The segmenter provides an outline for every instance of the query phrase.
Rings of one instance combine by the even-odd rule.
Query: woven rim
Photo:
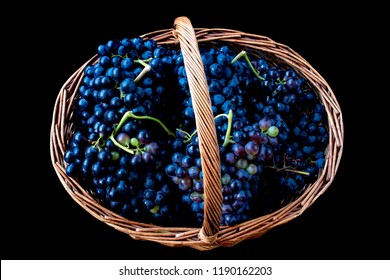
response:
[[[71,123],[73,104],[79,87],[82,81],[84,67],[98,62],[98,55],[94,56],[80,67],[62,86],[55,102],[52,120],[50,140],[50,148],[52,164],[62,184],[71,197],[83,208],[97,219],[137,240],[147,240],[173,247],[187,246],[200,250],[208,250],[222,246],[227,247],[233,246],[241,241],[259,237],[274,227],[281,225],[299,216],[325,192],[332,182],[338,169],[342,154],[344,138],[344,129],[341,109],[332,90],[323,77],[303,58],[289,47],[274,41],[267,37],[229,29],[213,28],[193,28],[189,19],[185,17],[179,17],[175,19],[173,28],[160,30],[148,33],[141,36],[146,39],[153,39],[159,44],[177,48],[179,44],[182,51],[194,109],[203,169],[205,196],[204,222],[201,228],[185,227],[165,227],[129,220],[104,207],[74,179],[66,176],[64,156],[68,141],[72,135],[73,124]],[[329,134],[329,143],[326,151],[325,166],[320,172],[316,181],[310,185],[297,197],[286,205],[271,213],[233,226],[220,226],[219,221],[221,213],[222,195],[219,163],[220,159],[209,93],[198,46],[200,44],[226,44],[239,50],[250,50],[252,55],[262,55],[267,57],[272,61],[278,61],[293,68],[301,75],[307,79],[325,107],[328,116]]]

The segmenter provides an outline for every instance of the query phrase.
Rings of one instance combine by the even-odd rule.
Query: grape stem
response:
[[[114,145],[122,149],[128,153],[133,154],[133,155],[136,154],[137,150],[135,149],[131,149],[124,146],[117,142],[114,136],[114,134],[110,134],[112,135],[108,138],[111,139],[113,141]]]
[[[231,141],[231,129],[232,127],[233,113],[230,109],[228,114],[220,114],[214,117],[214,120],[220,117],[226,117],[228,120],[228,126],[223,145],[223,147],[226,147],[229,143],[233,143]],[[175,129],[178,131],[184,133],[187,137],[187,138],[184,142],[184,143],[188,143],[197,132],[197,128],[191,135],[187,132],[179,129]]]
[[[147,116],[139,116],[135,115],[132,111],[127,111],[122,117],[119,123],[114,129],[112,133],[109,138],[113,141],[114,145],[118,147],[131,154],[135,154],[140,151],[142,152],[138,145],[136,149],[129,149],[129,148],[122,145],[116,141],[115,137],[117,133],[120,129],[126,122],[129,118],[131,118],[143,120],[148,119],[146,120],[151,120],[156,122],[170,135],[174,137],[175,137],[175,134],[170,131],[159,119],[153,117]]]
[[[113,133],[115,136],[118,131],[125,123],[129,118],[139,119],[141,120],[145,120],[145,119],[154,121],[158,123],[167,133],[167,134],[175,137],[175,134],[170,131],[159,119],[149,116],[140,116],[136,115],[131,111],[127,111],[122,117],[119,123],[115,128],[113,132]]]
[[[258,71],[254,68],[248,56],[246,51],[242,50],[231,62],[231,64],[235,63],[236,61],[242,57],[244,57],[247,63],[251,70],[255,75],[258,79],[263,81],[266,79],[260,76]]]
[[[113,134],[109,137],[113,142],[115,146],[120,147],[120,148],[129,153],[132,154],[144,153],[146,151],[146,147],[140,147],[138,140],[136,142],[138,143],[134,144],[130,142],[132,145],[136,147],[137,148],[131,149],[127,146],[124,146],[117,142]]]
[[[105,144],[105,143],[103,135],[104,134],[100,134],[98,139],[97,140],[92,142],[92,144],[93,146],[98,148],[99,152]]]
[[[133,61],[139,63],[143,66],[145,67],[143,69],[139,74],[134,80],[135,83],[136,81],[136,83],[147,73],[151,70],[151,66],[145,62],[148,62],[152,59],[147,59],[149,60],[135,60]]]
[[[277,172],[282,171],[291,172],[303,175],[309,176],[310,174],[309,172],[301,171],[293,169],[286,167],[279,168],[274,166],[266,166],[269,168],[275,169]]]
[[[229,110],[229,112],[226,116],[226,114],[221,114],[216,116],[215,119],[218,117],[223,116],[227,117],[228,121],[228,127],[226,132],[225,139],[223,145],[223,147],[226,147],[230,142],[231,144],[231,130],[232,126],[233,114],[232,110]]]
[[[186,138],[187,139],[183,142],[185,143],[189,142],[195,134],[197,131],[196,129],[191,135],[187,132],[177,128],[176,131],[178,131],[184,134],[185,134]]]

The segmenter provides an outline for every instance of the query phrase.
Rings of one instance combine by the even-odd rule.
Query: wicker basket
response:
[[[156,242],[171,247],[179,247],[186,246],[204,251],[222,246],[227,247],[233,246],[242,241],[259,237],[274,227],[281,225],[301,215],[318,197],[322,195],[333,181],[342,156],[344,132],[342,113],[337,101],[330,87],[317,71],[303,58],[290,48],[265,37],[228,29],[194,28],[187,17],[179,17],[175,19],[173,28],[156,31],[145,34],[140,37],[154,39],[157,43],[176,48],[180,47],[183,54],[196,119],[203,170],[205,195],[204,220],[201,228],[183,227],[163,227],[129,220],[100,205],[94,197],[82,186],[75,180],[66,175],[64,156],[68,141],[72,135],[72,125],[71,121],[73,100],[83,79],[83,68],[94,63],[98,60],[97,54],[79,68],[65,83],[61,89],[55,103],[51,129],[50,147],[52,164],[62,184],[71,197],[83,208],[97,219],[137,240],[144,240]],[[219,163],[220,159],[213,116],[208,88],[199,49],[198,43],[207,44],[226,44],[239,50],[251,50],[253,55],[263,54],[271,61],[278,61],[290,66],[309,81],[325,107],[328,116],[329,134],[329,142],[326,152],[326,163],[315,182],[307,187],[298,197],[274,212],[233,226],[220,226],[222,195]]]

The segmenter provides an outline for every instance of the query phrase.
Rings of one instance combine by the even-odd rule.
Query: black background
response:
[[[388,178],[383,181],[387,174],[380,169],[379,159],[387,161],[385,153],[376,149],[383,147],[382,130],[377,130],[377,124],[387,119],[379,117],[374,95],[384,94],[389,82],[382,83],[379,92],[375,87],[384,73],[371,63],[382,56],[368,49],[378,29],[371,29],[363,13],[326,5],[315,8],[296,5],[290,7],[283,5],[268,7],[260,3],[260,9],[253,9],[245,3],[222,10],[227,4],[210,5],[182,10],[179,4],[172,10],[167,3],[163,9],[148,2],[139,7],[129,4],[96,7],[92,10],[81,10],[77,7],[60,5],[47,12],[33,13],[16,21],[21,28],[11,32],[7,29],[10,39],[3,43],[3,55],[8,61],[6,84],[11,85],[4,108],[12,111],[12,115],[2,113],[4,124],[3,150],[5,169],[1,195],[3,245],[1,251],[1,259],[296,259],[389,259],[387,203]],[[65,191],[55,172],[50,159],[49,144],[53,105],[62,85],[83,63],[95,54],[98,45],[110,39],[138,36],[155,30],[171,28],[177,16],[188,16],[194,27],[228,28],[266,36],[290,47],[304,57],[328,82],[336,96],[343,113],[345,136],[343,157],[334,181],[325,193],[300,216],[286,224],[274,228],[261,237],[244,241],[230,248],[219,248],[203,252],[190,248],[173,248],[148,241],[137,241],[97,220],[80,207]],[[382,26],[377,18],[377,26]]]

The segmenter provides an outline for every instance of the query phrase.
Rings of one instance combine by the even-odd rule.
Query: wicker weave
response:
[[[181,47],[193,104],[198,132],[204,180],[204,221],[201,228],[179,227],[163,227],[129,220],[100,205],[94,197],[76,180],[66,175],[65,168],[64,154],[69,140],[73,134],[72,115],[72,106],[83,77],[84,67],[98,62],[98,55],[94,56],[78,69],[65,83],[61,89],[55,103],[51,129],[50,147],[52,164],[64,188],[79,205],[97,219],[137,240],[148,240],[172,247],[188,246],[198,250],[210,250],[221,246],[228,247],[233,246],[242,241],[259,237],[274,227],[281,225],[299,216],[323,194],[333,181],[341,159],[343,149],[344,131],[342,113],[335,96],[330,87],[321,75],[303,58],[290,48],[266,37],[228,29],[194,28],[187,17],[179,17],[175,19],[173,28],[155,31],[140,36],[146,39],[153,39],[159,44],[175,48]],[[265,56],[270,62],[282,63],[293,68],[303,77],[307,79],[325,107],[328,116],[329,134],[329,142],[326,152],[326,163],[314,183],[306,187],[302,193],[287,204],[274,212],[233,226],[220,226],[222,198],[219,150],[207,82],[199,50],[199,44],[208,45],[226,44],[240,51],[245,50],[253,56]]]

